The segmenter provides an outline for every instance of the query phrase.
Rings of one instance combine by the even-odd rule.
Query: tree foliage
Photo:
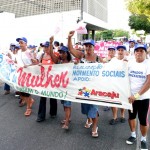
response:
[[[113,33],[113,37],[127,37],[128,39],[129,35],[129,32],[124,30],[118,29],[117,29],[113,31],[114,35]]]
[[[118,30],[108,30],[100,31],[96,32],[95,39],[96,41],[103,40],[101,39],[106,40],[110,40],[114,38],[115,37],[129,37],[129,33],[130,32],[119,29],[116,29]]]
[[[147,16],[150,21],[150,0],[126,0],[127,2],[127,6],[129,11],[133,14],[139,15],[143,15]]]
[[[143,30],[147,33],[149,33],[150,31],[150,23],[147,16],[143,15],[134,15],[136,14],[132,15],[129,17],[129,25],[131,28],[132,29],[139,30]]]

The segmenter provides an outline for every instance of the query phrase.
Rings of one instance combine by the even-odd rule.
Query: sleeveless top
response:
[[[49,64],[54,64],[54,61],[53,63],[52,58],[48,58],[48,59],[43,58],[45,54],[46,53],[43,53],[40,59],[40,61],[41,63],[46,65]],[[58,56],[58,53],[55,52],[54,54],[57,56]]]
[[[96,59],[95,61],[89,61],[85,59],[85,54],[84,56],[80,61],[80,63],[94,63],[99,62],[99,56],[97,54]]]

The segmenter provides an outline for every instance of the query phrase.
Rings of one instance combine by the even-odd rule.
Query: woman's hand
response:
[[[70,31],[68,37],[70,37],[70,38],[74,35],[75,31]]]
[[[40,66],[42,66],[42,63],[37,64]]]
[[[51,36],[49,40],[50,40],[50,44],[52,44],[54,40],[54,36]]]
[[[29,65],[24,65],[24,68],[27,68],[28,66]]]
[[[75,60],[74,63],[75,65],[79,64],[79,61]]]
[[[136,100],[134,96],[133,95],[128,98],[129,102],[130,103],[134,103],[135,99]]]

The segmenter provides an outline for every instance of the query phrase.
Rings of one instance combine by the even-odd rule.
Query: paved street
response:
[[[136,144],[130,146],[125,143],[126,138],[128,138],[130,134],[128,123],[120,123],[114,126],[109,125],[108,123],[112,116],[111,111],[105,112],[103,111],[103,107],[100,107],[100,114],[98,128],[99,126],[99,138],[92,138],[90,134],[92,129],[85,129],[84,124],[87,116],[81,115],[80,104],[76,103],[72,103],[72,120],[70,126],[70,131],[64,131],[61,127],[60,122],[63,118],[64,114],[62,105],[58,100],[58,113],[57,118],[53,119],[49,117],[49,106],[47,100],[47,117],[45,122],[39,123],[35,122],[37,115],[39,101],[39,97],[34,96],[35,102],[33,108],[33,114],[29,117],[24,117],[25,107],[20,108],[18,105],[19,99],[15,98],[13,89],[11,90],[11,94],[7,95],[3,95],[4,91],[3,90],[3,84],[0,84],[0,150],[139,150],[139,145],[138,141]],[[126,115],[127,118],[127,112]]]

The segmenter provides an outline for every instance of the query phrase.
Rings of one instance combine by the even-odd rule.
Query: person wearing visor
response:
[[[16,61],[18,66],[25,67],[25,68],[29,66],[34,65],[34,63],[35,59],[31,57],[30,52],[30,51],[27,47],[27,39],[24,37],[20,37],[22,38],[17,38],[16,40],[19,44],[20,45],[20,49],[17,54]],[[26,111],[24,114],[26,116],[30,116],[32,112],[32,106],[34,102],[34,100],[32,99],[30,94],[28,93],[20,92],[20,95],[22,102],[19,104],[24,105],[26,102],[27,106]]]
[[[54,64],[54,63],[50,55],[50,43],[47,41],[44,43],[39,44],[44,48],[44,52],[41,56],[39,60],[39,65],[50,65]],[[39,122],[43,122],[45,120],[46,116],[46,102],[47,98],[45,97],[40,97],[40,101],[39,105],[38,116],[36,121]],[[57,99],[52,98],[48,99],[50,100],[50,111],[49,113],[52,118],[55,118],[57,114]]]
[[[124,67],[123,64],[127,66],[127,62],[124,60],[126,53],[126,47],[123,45],[121,45],[116,47],[117,51],[116,50],[117,56],[112,59],[111,59],[110,63],[115,61],[116,67],[122,65],[120,66]],[[125,123],[126,119],[125,118],[125,109],[121,108],[120,110],[121,114],[121,116],[119,119],[117,115],[118,115],[118,108],[116,107],[112,107],[113,120],[112,118],[109,123],[110,125],[114,125],[118,123],[120,121],[121,123]]]
[[[83,43],[85,51],[85,53],[84,53],[81,51],[79,51],[73,48],[72,41],[71,39],[74,34],[75,31],[70,31],[68,37],[68,47],[72,55],[77,58],[81,60],[79,61],[82,63],[94,63],[98,62],[97,63],[101,61],[102,63],[102,59],[94,53],[94,47],[95,43],[94,40],[87,40]],[[90,128],[90,127],[93,123],[92,133],[92,137],[98,137],[98,115],[99,117],[98,107],[97,105],[89,104],[81,104],[81,109],[82,113],[86,115],[87,116],[87,120],[85,124],[85,128]]]
[[[53,35],[51,38],[50,36],[50,54],[54,63],[57,64],[62,64],[71,63],[72,60],[71,55],[68,49],[69,48],[65,46],[61,46],[58,51],[59,53],[59,57],[55,55],[54,56],[54,52],[52,44],[54,40],[54,39]],[[62,125],[63,123],[62,128],[67,130],[69,129],[69,125],[71,116],[71,101],[62,100],[61,103],[62,103],[64,108],[65,116],[63,120],[61,121]]]
[[[131,96],[127,99],[129,99],[129,103],[132,103],[133,108],[133,112],[129,110],[129,124],[131,132],[131,136],[126,140],[126,143],[130,145],[133,144],[136,140],[136,117],[138,113],[138,119],[140,124],[141,138],[141,150],[148,150],[148,148],[146,138],[148,131],[149,127],[148,118],[149,114],[149,110],[150,88],[150,63],[148,59],[146,59],[146,54],[147,50],[145,46],[143,45],[137,45],[134,50],[134,53],[135,59],[132,60],[128,62],[128,70],[131,89]]]

